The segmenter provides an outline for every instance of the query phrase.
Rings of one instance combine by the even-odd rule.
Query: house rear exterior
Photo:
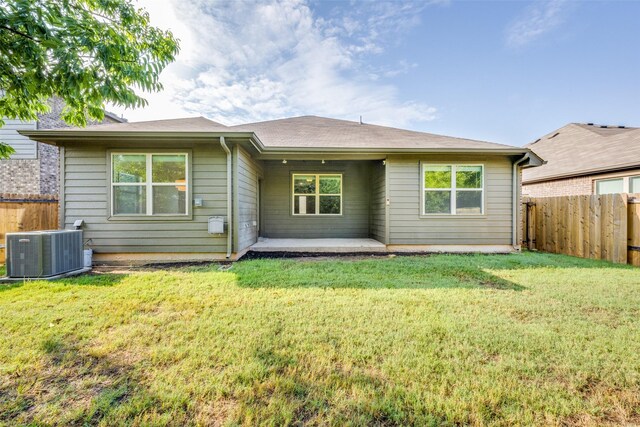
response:
[[[622,193],[640,193],[640,129],[621,126],[610,126],[572,123],[548,134],[527,146],[546,161],[545,165],[523,171],[523,195],[537,197]]]
[[[528,149],[310,116],[227,127],[203,118],[183,119],[95,126],[79,130],[22,131],[36,140],[60,147],[61,159],[60,208],[61,228],[71,228],[76,220],[83,219],[85,235],[99,262],[122,262],[237,259],[261,239],[374,239],[390,251],[511,251],[518,248],[520,169],[541,164],[541,160]],[[225,226],[221,230],[214,227],[220,218]]]

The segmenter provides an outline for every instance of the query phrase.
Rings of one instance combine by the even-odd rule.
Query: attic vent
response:
[[[557,132],[548,139],[552,139],[559,135],[559,132]]]
[[[591,122],[586,124],[589,126],[593,126],[595,124]]]
[[[608,126],[606,125],[601,125],[600,128],[608,128]]]
[[[627,127],[623,125],[619,125],[618,128],[623,129],[625,129]]]

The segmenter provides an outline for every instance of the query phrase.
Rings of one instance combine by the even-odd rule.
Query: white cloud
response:
[[[545,34],[559,27],[564,21],[565,13],[567,4],[566,0],[537,0],[525,10],[521,16],[509,25],[506,32],[506,41],[508,46],[515,47],[520,47],[530,43]]]
[[[166,91],[146,96],[150,103],[147,108],[123,112],[131,120],[144,120],[199,114],[227,124],[264,120],[287,116],[311,114],[356,120],[362,114],[367,122],[401,126],[432,120],[436,113],[435,108],[417,100],[401,100],[396,87],[387,80],[396,74],[392,68],[385,70],[372,70],[367,61],[401,38],[404,31],[418,24],[420,12],[428,3],[379,2],[347,4],[337,2],[330,16],[319,17],[305,0],[270,0],[266,2],[240,1],[176,0],[159,2],[152,0],[139,0],[139,4],[149,11],[153,25],[169,29],[181,40],[181,51],[177,61],[166,69],[161,78]],[[411,67],[405,60],[392,67],[406,73]]]

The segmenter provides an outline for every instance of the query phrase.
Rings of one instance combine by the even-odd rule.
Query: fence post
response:
[[[632,265],[636,266],[640,266],[640,196],[630,196],[628,200],[627,245],[627,253],[628,257],[627,262]]]

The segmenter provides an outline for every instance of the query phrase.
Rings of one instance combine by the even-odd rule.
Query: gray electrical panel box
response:
[[[224,233],[224,217],[218,216],[208,217],[208,233],[211,234],[220,234]]]
[[[6,233],[6,256],[7,276],[13,278],[33,278],[53,276],[83,268],[83,238],[82,230],[56,230],[52,231],[42,231],[11,233]]]

